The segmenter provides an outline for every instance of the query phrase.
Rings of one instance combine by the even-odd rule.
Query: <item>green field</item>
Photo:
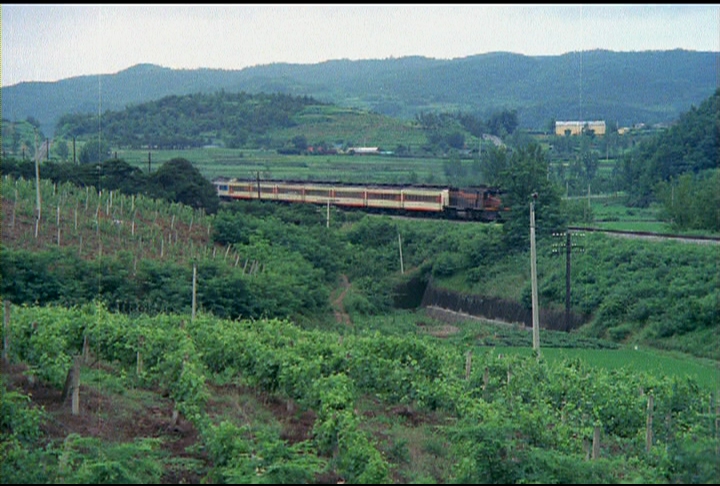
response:
[[[664,376],[682,378],[688,377],[695,379],[700,386],[711,392],[720,391],[720,365],[713,362],[679,354],[659,351],[640,347],[639,349],[629,348],[614,350],[600,349],[542,348],[542,332],[541,335],[541,354],[550,362],[556,362],[568,359],[579,358],[592,366],[610,370],[625,369],[657,376]],[[497,353],[530,355],[533,350],[529,347],[525,348],[515,347],[495,347]]]
[[[443,167],[443,160],[436,158],[402,157],[375,155],[282,155],[273,150],[256,150],[216,148],[154,151],[150,152],[141,150],[118,150],[113,155],[145,171],[148,171],[148,154],[150,154],[151,168],[154,171],[164,163],[175,158],[184,158],[190,161],[200,172],[203,176],[211,180],[219,176],[255,179],[258,175],[264,179],[279,179],[337,181],[363,183],[371,182],[382,183],[413,183],[444,184],[446,179]],[[468,168],[472,165],[472,160],[463,160],[462,164]]]
[[[643,346],[609,349],[605,341],[583,338],[580,334],[541,330],[540,335],[541,354],[549,363],[557,363],[567,359],[579,359],[594,367],[610,370],[624,369],[660,377],[694,378],[700,386],[710,392],[720,392],[720,363],[707,359],[699,358],[682,353],[652,349]],[[396,311],[389,315],[373,317],[352,316],[354,323],[369,332],[378,331],[384,334],[406,335],[411,334],[435,334],[460,347],[472,344],[479,355],[487,353],[491,348],[495,354],[516,354],[530,356],[532,351],[531,331],[518,325],[511,326],[494,324],[481,320],[459,322],[453,326],[448,326],[426,314],[425,310],[413,311]],[[502,345],[478,345],[479,342],[506,343]]]

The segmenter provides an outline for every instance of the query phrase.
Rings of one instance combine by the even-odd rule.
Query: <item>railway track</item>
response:
[[[608,235],[629,238],[653,240],[654,241],[677,241],[686,243],[709,244],[720,245],[720,237],[706,236],[700,236],[678,235],[661,233],[657,233],[634,231],[627,231],[604,229],[589,227],[570,226],[567,230],[574,231],[579,231],[603,233]]]
[[[613,236],[628,238],[643,239],[655,241],[676,241],[686,243],[690,243],[716,245],[720,245],[720,237],[714,236],[700,236],[680,235],[664,233],[657,233],[637,231],[627,231],[597,228],[593,227],[569,226],[567,230],[578,232],[582,231],[587,232],[602,233]],[[475,221],[459,220],[450,220],[439,218],[426,218],[419,216],[413,216],[391,215],[390,217],[394,219],[424,219],[436,221],[451,221],[455,223],[462,223],[469,224],[476,223]]]

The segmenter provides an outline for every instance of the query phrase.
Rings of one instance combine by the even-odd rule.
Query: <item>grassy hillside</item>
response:
[[[631,345],[647,345],[664,349],[681,351],[720,360],[718,333],[720,329],[719,259],[717,246],[691,243],[644,241],[589,233],[584,236],[575,236],[572,243],[578,246],[571,256],[571,305],[574,312],[591,316],[589,323],[577,331],[582,334]],[[502,257],[478,268],[459,269],[437,283],[459,291],[521,302],[530,307],[529,254]],[[563,309],[566,289],[564,239],[539,241],[538,256],[539,305],[543,308]],[[560,256],[553,252],[553,245],[560,248]]]

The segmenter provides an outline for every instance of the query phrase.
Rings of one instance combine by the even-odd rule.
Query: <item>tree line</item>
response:
[[[674,222],[685,227],[697,227],[697,222],[707,220],[710,224],[705,227],[720,230],[720,219],[699,214],[717,207],[717,190],[712,191],[712,183],[717,180],[717,172],[720,168],[720,88],[711,97],[682,115],[677,123],[659,136],[640,144],[637,149],[623,156],[618,172],[622,188],[628,191],[630,205],[647,206],[650,202],[658,200],[664,203],[668,213],[674,215]],[[671,187],[681,187],[677,194],[685,194],[689,198],[682,200],[673,200]],[[678,211],[698,214],[684,218],[679,217]]]
[[[55,183],[69,182],[81,187],[94,187],[98,190],[120,191],[127,195],[140,194],[153,198],[184,204],[197,209],[203,209],[211,215],[217,211],[219,203],[215,187],[185,158],[175,158],[165,163],[155,172],[148,174],[120,159],[109,159],[99,163],[75,165],[66,163],[44,162],[39,165],[39,171],[42,178],[51,180]],[[3,158],[0,174],[30,180],[35,178],[35,162],[27,160],[18,160],[14,158]]]

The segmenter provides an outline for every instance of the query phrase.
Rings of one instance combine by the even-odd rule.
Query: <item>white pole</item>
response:
[[[538,302],[537,279],[536,257],[535,234],[535,198],[538,196],[534,193],[533,200],[530,204],[530,229],[531,251],[531,269],[532,291],[532,314],[533,336],[533,350],[537,352],[538,358],[540,354],[539,331],[539,319]]]
[[[402,246],[400,233],[398,231],[398,236],[399,254],[400,260],[401,274],[404,274],[404,268],[402,250]]]
[[[196,292],[197,272],[197,268],[196,264],[193,264],[193,269],[192,292],[192,321],[196,320],[195,319],[196,313]]]
[[[35,129],[35,164],[36,186],[36,207],[35,230],[35,238],[37,239],[38,235],[39,225],[41,217],[41,202],[40,187],[39,164],[37,148],[37,129]]]

